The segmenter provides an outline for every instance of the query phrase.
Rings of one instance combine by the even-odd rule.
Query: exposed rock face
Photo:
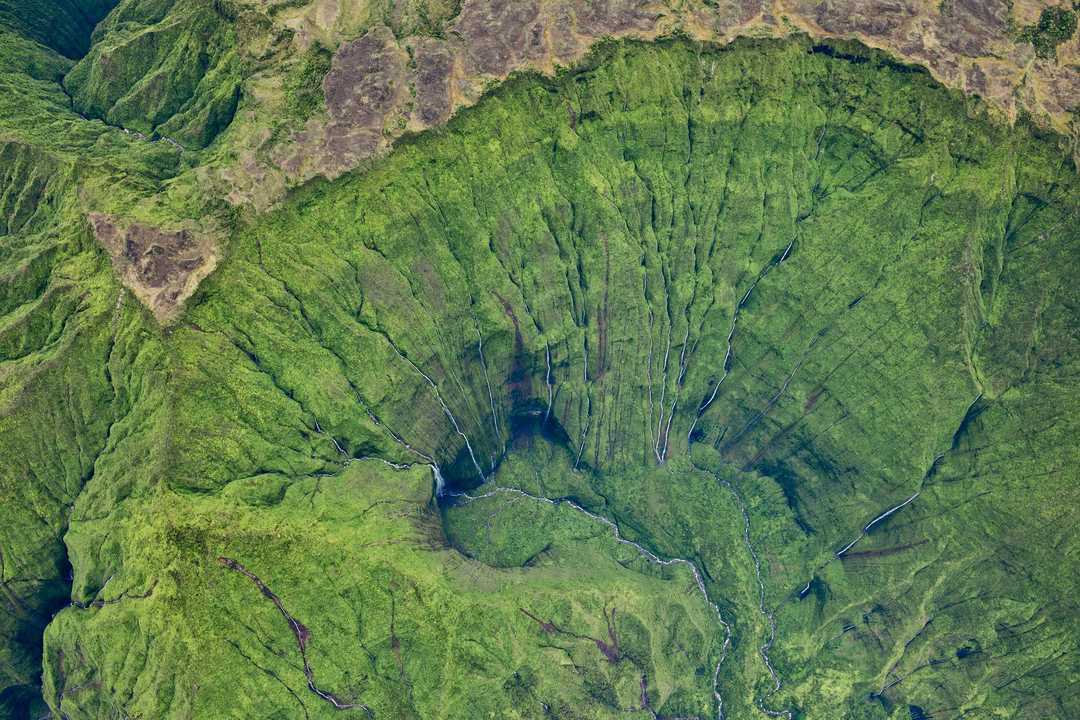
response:
[[[877,0],[865,3],[859,0],[796,0],[784,6],[788,20],[814,37],[853,38],[889,52],[901,60],[924,66],[943,84],[983,98],[1011,119],[1020,110],[1028,111],[1039,122],[1061,132],[1075,134],[1067,108],[1074,108],[1080,96],[1080,73],[1076,73],[1077,43],[1075,36],[1057,48],[1056,59],[1039,59],[1017,29],[1038,19],[1041,8],[1054,3],[1006,2],[999,0],[957,0],[940,3],[917,0]]]
[[[882,0],[872,3],[866,3],[859,0],[826,0],[826,2],[813,2],[799,3],[797,7],[801,14],[814,22],[825,32],[837,34],[860,34],[869,37],[884,37],[896,34],[917,12],[917,8],[912,0]]]
[[[1007,31],[1009,16],[1009,6],[1004,0],[958,0],[943,7],[941,20],[951,19],[954,23],[952,33],[943,38],[943,44],[950,50],[960,55],[971,57],[976,57],[992,52],[991,41],[994,37],[1001,37]]]
[[[1069,112],[1080,100],[1080,75],[1068,64],[1076,58],[1076,38],[1059,47],[1057,61],[1039,59],[1012,28],[1038,17],[1039,10],[1022,3],[1012,6],[1002,0],[957,0],[941,3],[916,0],[729,0],[713,3],[692,3],[674,10],[671,4],[644,0],[524,0],[466,0],[443,38],[401,35],[381,24],[339,47],[325,82],[327,119],[311,121],[304,130],[291,136],[273,152],[285,186],[323,175],[332,178],[383,152],[405,131],[418,131],[444,123],[456,108],[473,104],[492,81],[500,81],[515,71],[534,70],[547,73],[581,59],[595,42],[608,37],[651,39],[677,31],[705,41],[726,41],[741,35],[781,36],[797,30],[822,38],[853,38],[925,67],[942,83],[983,97],[1011,118],[1022,107],[1058,131],[1069,131]],[[311,21],[332,28],[342,11],[322,5]],[[237,192],[234,202],[245,202],[248,196]]]
[[[405,55],[395,43],[392,32],[387,27],[378,27],[356,41],[344,44],[335,57],[333,66],[324,83],[327,108],[330,118],[324,149],[330,162],[348,164],[351,158],[368,156],[378,147],[384,125],[392,112],[400,106],[404,89]]]
[[[455,24],[455,31],[468,40],[463,52],[467,59],[466,68],[472,74],[501,75],[509,67],[520,64],[527,59],[539,58],[543,51],[542,42],[542,24],[532,25],[538,20],[539,8],[537,0],[525,0],[519,3],[512,0],[493,0],[482,3],[466,3]]]
[[[109,253],[121,280],[153,313],[159,321],[167,321],[175,316],[185,300],[194,292],[200,282],[216,265],[217,257],[212,243],[194,231],[187,229],[168,231],[139,223],[124,224],[120,219],[99,213],[91,213],[88,218],[96,238]]]
[[[415,48],[415,58],[417,66],[415,77],[418,104],[416,111],[419,120],[426,125],[436,125],[448,119],[453,109],[451,93],[451,78],[454,68],[454,57],[445,43],[439,40],[425,38],[418,41]]]
[[[513,71],[535,69],[550,73],[557,66],[579,61],[597,40],[609,36],[653,38],[672,26],[672,16],[657,3],[632,0],[554,2],[498,0],[465,3],[448,28],[447,39],[413,35],[398,41],[391,27],[380,25],[339,47],[324,83],[327,119],[313,121],[274,152],[278,165],[292,183],[318,175],[334,177],[387,150],[394,139],[407,131],[418,131],[445,123],[456,108],[473,104],[491,81],[504,79]]]
[[[592,2],[588,0],[575,0],[574,11],[579,23],[580,31],[590,35],[621,34],[636,31],[648,32],[664,16],[659,3],[637,0],[603,0],[599,2]]]

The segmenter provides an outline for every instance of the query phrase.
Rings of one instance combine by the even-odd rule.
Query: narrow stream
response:
[[[687,441],[689,445],[697,424],[705,412],[716,398],[720,387],[730,374],[733,357],[733,344],[741,311],[748,301],[759,283],[768,275],[771,270],[784,262],[789,256],[794,246],[795,240],[793,237],[780,256],[770,261],[761,271],[736,305],[732,315],[732,320],[726,341],[727,345],[721,376],[714,386],[710,395],[699,407],[687,433]]]
[[[864,526],[857,537],[834,554],[835,558],[840,559],[868,534],[869,531],[876,525],[900,510],[912,502],[919,497],[920,492],[916,492],[905,500],[880,514]]]
[[[519,488],[497,486],[485,493],[474,495],[462,492],[445,491],[446,485],[437,466],[430,465],[437,489],[443,490],[442,494],[469,502],[492,497],[501,494],[510,494],[555,506],[565,505],[610,529],[616,542],[631,547],[650,563],[665,566],[681,565],[689,568],[695,580],[697,588],[716,615],[725,632],[725,638],[722,652],[713,673],[713,692],[717,705],[717,718],[724,720],[723,700],[718,687],[720,669],[728,654],[732,640],[732,631],[729,623],[725,621],[718,605],[709,597],[701,572],[693,561],[683,558],[662,558],[642,545],[623,536],[616,522],[588,510],[572,500],[564,498],[550,498],[530,493]],[[792,720],[794,714],[789,710],[774,710],[766,706],[765,699],[779,691],[782,686],[781,680],[770,660],[768,653],[776,639],[777,627],[775,617],[766,604],[766,593],[759,558],[750,538],[750,518],[748,510],[741,496],[729,482],[713,475],[716,480],[730,491],[738,504],[743,517],[743,536],[745,545],[754,563],[755,573],[759,594],[759,610],[766,619],[770,630],[767,641],[758,649],[773,682],[773,688],[767,696],[755,698],[760,711],[771,717],[781,717]],[[705,472],[696,466],[695,470]]]
[[[759,647],[759,653],[773,681],[773,689],[764,697],[756,697],[756,703],[762,712],[771,717],[782,717],[792,720],[794,714],[789,710],[774,710],[765,706],[765,699],[779,692],[782,686],[781,678],[772,664],[768,654],[776,640],[777,626],[775,615],[766,605],[766,591],[759,557],[753,545],[750,533],[751,527],[749,511],[742,497],[730,482],[713,474],[714,478],[730,492],[738,505],[743,518],[743,537],[746,548],[753,561],[759,597],[759,611],[766,620],[769,627],[768,639]]]
[[[724,619],[719,606],[710,599],[700,571],[693,562],[684,558],[662,558],[638,543],[624,537],[616,523],[601,515],[592,512],[570,499],[557,498],[553,499],[533,494],[518,488],[497,486],[487,492],[475,495],[462,492],[444,492],[444,496],[457,498],[467,503],[504,494],[514,495],[556,507],[565,505],[584,515],[593,521],[608,526],[616,542],[630,547],[650,563],[662,566],[684,566],[690,569],[698,589],[705,601],[715,613],[718,620],[724,629],[725,637],[720,657],[714,669],[712,685],[713,693],[717,706],[717,720],[724,720],[723,701],[718,689],[720,669],[729,651],[732,639],[731,626]],[[436,488],[445,488],[445,483],[437,466],[431,465]]]

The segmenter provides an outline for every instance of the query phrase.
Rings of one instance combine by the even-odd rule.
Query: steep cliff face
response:
[[[863,1],[838,3],[741,2],[527,2],[424,0],[392,3],[272,0],[125,0],[115,5],[58,3],[44,9],[23,0],[0,6],[0,28],[6,47],[4,65],[56,84],[67,106],[29,123],[78,118],[106,123],[134,139],[167,145],[178,155],[168,182],[137,183],[122,193],[103,192],[82,198],[86,211],[113,216],[120,225],[142,224],[163,233],[193,232],[217,255],[223,254],[233,212],[264,211],[282,201],[291,188],[365,167],[405,136],[441,126],[457,111],[474,104],[491,88],[517,72],[554,73],[581,61],[596,45],[612,39],[678,37],[723,44],[741,36],[856,40],[930,71],[936,80],[980,98],[1010,123],[1021,116],[1062,134],[1063,151],[1076,155],[1075,109],[1080,101],[1075,8],[1067,4]],[[75,18],[86,35],[77,51],[59,50],[79,62],[69,67],[61,57],[41,57],[42,47],[21,47],[36,40],[56,49],[66,18]],[[189,295],[187,281],[210,272],[210,262],[177,284],[176,302],[149,305],[160,321],[168,322]],[[64,141],[51,132],[33,141],[51,151]],[[141,298],[157,297],[156,288],[131,285]],[[26,129],[26,118],[13,119],[8,129]],[[18,96],[28,89],[21,81],[10,90]],[[59,29],[45,38],[39,29]]]
[[[397,137],[443,124],[457,108],[473,105],[490,85],[516,72],[535,71],[547,74],[580,61],[593,46],[612,38],[650,39],[674,35],[723,44],[739,36],[784,37],[801,31],[815,38],[853,39],[929,70],[938,81],[982,98],[1004,116],[1031,115],[1041,123],[1074,138],[1073,110],[1080,102],[1075,9],[1067,3],[1048,6],[1044,3],[883,1],[803,2],[748,0],[744,2],[602,2],[469,0],[459,3],[429,1],[386,6],[316,2],[281,8],[272,21],[292,30],[292,42],[299,50],[317,46],[335,49],[332,71],[326,78],[326,111],[308,118],[301,129],[283,126],[280,134],[257,138],[243,145],[243,164],[229,169],[231,202],[262,205],[274,202],[278,186],[291,186],[319,176],[332,178],[386,152]],[[274,105],[274,97],[265,95],[254,103],[264,108]],[[348,90],[352,85],[362,89],[360,96]],[[277,181],[267,186],[267,174]]]
[[[800,38],[706,45],[686,39],[604,44],[573,70],[514,78],[448,119],[472,81],[533,60],[530,32],[482,34],[484,23],[530,28],[553,12],[548,5],[404,3],[395,13],[355,17],[333,3],[270,10],[263,24],[248,5],[126,2],[100,27],[94,48],[78,65],[26,40],[0,51],[0,263],[0,711],[14,717],[751,717],[1074,717],[1077,713],[1076,515],[1078,304],[1075,276],[1080,207],[1076,170],[1056,138],[1026,121],[1010,128],[985,104],[944,88],[928,73],[857,44]],[[328,138],[342,149],[390,147],[384,119],[392,115],[444,127],[398,140],[386,158],[290,192],[261,175],[282,203],[270,213],[235,212],[215,184],[239,166],[233,139],[293,148]],[[258,78],[259,101],[289,110],[272,122],[237,112],[224,131],[190,143],[163,130],[198,116],[225,87],[234,58]],[[574,6],[566,33],[652,32],[663,8],[611,3]],[[817,22],[893,25],[893,15],[841,17],[824,7]],[[344,22],[379,25],[333,51]],[[256,48],[230,39],[268,37],[279,22],[294,33]],[[185,75],[172,65],[194,55],[205,71]],[[285,157],[263,154],[249,178]],[[554,25],[544,27],[538,47],[555,47]]]

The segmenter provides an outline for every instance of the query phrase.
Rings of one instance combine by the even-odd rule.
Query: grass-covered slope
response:
[[[136,397],[149,399],[154,382],[144,385],[154,352],[147,340],[157,334],[139,305],[122,294],[81,216],[74,213],[70,193],[74,167],[17,142],[0,143],[4,165],[0,228],[3,274],[0,296],[0,427],[0,504],[4,513],[0,528],[0,587],[5,603],[0,618],[0,713],[22,718],[40,674],[42,632],[51,615],[68,602],[71,569],[62,540],[74,501],[95,472],[97,459],[110,445],[131,432],[146,432],[138,427],[143,418],[130,412]]]
[[[547,562],[525,569],[494,569],[444,548],[437,514],[433,512],[431,471],[426,467],[399,470],[372,461],[353,463],[342,474],[283,482],[266,477],[238,481],[222,496],[159,495],[141,508],[147,517],[111,524],[126,560],[92,601],[62,612],[47,634],[46,693],[55,706],[69,717],[105,717],[119,713],[159,717],[537,717],[546,705],[550,712],[614,718],[639,705],[644,681],[656,703],[681,714],[707,715],[712,704],[711,675],[724,643],[711,607],[691,589],[690,570],[655,568],[575,516],[562,518],[567,532],[552,544]]]
[[[152,339],[160,334],[137,302],[123,294],[87,223],[82,202],[102,192],[123,204],[176,173],[180,153],[159,144],[142,142],[98,123],[89,123],[73,113],[59,83],[72,63],[48,48],[0,29],[0,234],[0,490],[0,593],[4,602],[0,618],[0,717],[40,717],[45,707],[40,697],[42,633],[51,616],[69,601],[72,570],[62,538],[67,529],[72,506],[108,447],[131,434],[148,433],[145,417],[133,409],[137,398],[155,405],[152,369],[159,365]]]
[[[4,175],[25,199],[4,202],[7,285],[2,448],[6,566],[9,707],[27,709],[39,632],[69,586],[71,600],[44,632],[44,699],[58,717],[716,717],[718,691],[727,717],[752,717],[766,710],[813,718],[1074,717],[1080,702],[1076,596],[1077,312],[1075,248],[1079,225],[1076,169],[1028,127],[1002,128],[919,72],[855,47],[743,42],[722,51],[685,42],[606,46],[587,66],[553,79],[517,78],[439,131],[406,141],[368,173],[305,187],[277,212],[249,221],[230,241],[226,257],[172,328],[162,332],[121,293],[81,217],[48,192],[72,163],[62,152],[48,164],[13,146]],[[453,491],[477,488],[438,513],[430,465]],[[556,506],[491,486],[577,500]],[[628,546],[582,508],[617,522]]]

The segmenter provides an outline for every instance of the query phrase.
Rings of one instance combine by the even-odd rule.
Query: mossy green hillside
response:
[[[71,719],[123,713],[160,717],[318,714],[437,717],[602,717],[642,707],[642,674],[656,713],[712,716],[710,675],[725,635],[682,565],[665,571],[572,508],[493,497],[435,512],[429,463],[457,490],[512,484],[544,496],[573,497],[656,555],[693,561],[733,635],[717,688],[733,718],[753,716],[759,703],[803,717],[1070,717],[1077,713],[1076,573],[1060,572],[1075,554],[1075,419],[1077,174],[1052,143],[1025,126],[1003,128],[923,74],[856,47],[742,41],[725,50],[679,42],[607,45],[585,66],[552,79],[516,78],[440,130],[405,142],[367,173],[306,186],[276,212],[251,220],[231,239],[227,257],[172,328],[161,332],[120,295],[101,253],[84,241],[27,270],[26,289],[66,287],[48,386],[15,386],[11,425],[33,435],[4,434],[8,494],[28,519],[47,463],[86,458],[49,507],[48,538],[65,532],[75,605],[59,612],[45,633],[45,700]],[[84,401],[58,391],[65,366],[87,377]],[[28,615],[41,626],[65,586],[52,570],[52,600]],[[776,621],[768,656],[783,685],[778,693],[760,651]],[[635,649],[613,663],[609,631]],[[522,428],[538,425],[550,440],[525,443]],[[15,534],[2,547],[30,554]],[[44,348],[49,335],[35,328],[27,336]],[[94,313],[76,314],[83,291]],[[35,682],[29,669],[10,684]]]
[[[145,152],[63,113],[63,95],[55,90],[55,74],[66,64],[47,50],[23,55],[25,66],[6,65],[0,79],[5,128],[0,143],[0,258],[3,269],[0,287],[0,379],[0,445],[5,462],[0,481],[5,520],[0,525],[0,583],[7,605],[0,621],[0,706],[6,709],[39,681],[42,631],[51,614],[68,602],[70,572],[62,540],[71,506],[94,470],[96,456],[123,434],[113,431],[140,421],[135,414],[126,419],[135,397],[149,396],[142,385],[158,331],[145,323],[144,310],[123,294],[87,225],[74,188],[96,175],[103,165],[129,178],[113,186],[119,193],[159,176],[162,156]],[[63,139],[50,148],[35,141],[51,133]],[[90,146],[95,150],[80,158],[80,149]]]
[[[155,139],[78,114],[64,85],[77,65],[45,47],[1,30],[5,40],[0,51],[0,144],[21,146],[36,159],[30,164],[8,153],[3,170],[6,177],[4,191],[8,203],[23,195],[22,207],[28,210],[37,196],[35,181],[24,179],[27,173],[56,175],[50,193],[54,198],[64,196],[66,204],[65,221],[81,221],[91,207],[97,212],[117,215],[167,228],[185,225],[219,230],[230,222],[231,215],[220,198],[215,198],[197,183],[196,170],[208,157],[164,140]],[[7,236],[26,234],[9,226]],[[78,233],[68,230],[62,239],[69,240]],[[55,174],[54,168],[63,168],[63,173]]]
[[[68,717],[98,717],[118,712],[159,716],[234,717],[264,716],[533,717],[569,712],[581,717],[649,716],[639,703],[645,678],[654,703],[678,714],[707,715],[712,703],[711,679],[725,637],[704,597],[688,590],[688,570],[653,568],[584,522],[554,541],[545,560],[524,569],[496,569],[444,548],[429,467],[395,470],[377,461],[355,462],[338,475],[286,481],[265,475],[235,482],[219,497],[159,495],[145,509],[151,519],[133,517],[111,525],[125,551],[125,564],[86,607],[66,609],[49,629],[45,696]],[[92,685],[104,670],[117,693],[72,692],[77,685]],[[145,669],[153,665],[169,673],[146,687]],[[281,608],[231,561],[254,575],[282,604]],[[302,652],[285,613],[303,626]],[[307,679],[342,706],[310,692]],[[144,635],[153,642],[129,642]]]

